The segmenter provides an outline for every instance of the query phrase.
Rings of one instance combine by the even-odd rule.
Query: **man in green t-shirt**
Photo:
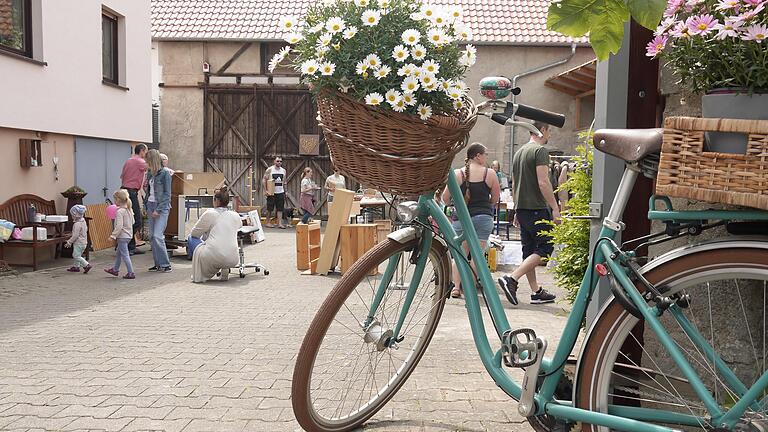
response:
[[[560,215],[549,176],[549,151],[544,147],[550,136],[549,125],[535,121],[534,125],[542,132],[542,137],[531,133],[531,139],[514,154],[512,168],[512,172],[515,213],[514,225],[520,229],[524,262],[512,273],[497,280],[510,303],[518,305],[517,291],[518,282],[524,274],[527,278],[532,291],[531,304],[553,303],[556,297],[538,285],[535,270],[543,258],[547,257],[554,251],[551,239],[542,233],[549,227],[545,224],[536,224],[541,220],[547,220],[559,223]]]

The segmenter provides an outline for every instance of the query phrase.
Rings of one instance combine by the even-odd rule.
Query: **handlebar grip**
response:
[[[506,123],[509,119],[510,118],[502,114],[498,114],[493,114],[491,117],[492,120],[502,125],[505,125]]]
[[[559,128],[563,127],[566,119],[564,115],[548,111],[543,110],[522,104],[518,104],[518,108],[515,115],[536,121],[540,121]]]

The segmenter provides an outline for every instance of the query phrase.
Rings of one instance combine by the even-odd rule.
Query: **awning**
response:
[[[595,94],[596,82],[596,72],[597,58],[593,60],[563,72],[546,80],[544,85],[577,98]]]

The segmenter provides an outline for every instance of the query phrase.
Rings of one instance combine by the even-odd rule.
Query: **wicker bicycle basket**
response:
[[[341,171],[353,177],[366,187],[401,196],[414,196],[425,193],[432,193],[444,185],[452,162],[456,154],[466,145],[470,131],[476,122],[476,107],[469,101],[456,118],[436,115],[423,122],[418,117],[369,107],[342,94],[323,92],[317,98],[319,120],[335,166]]]
[[[768,120],[707,119],[703,118],[672,117],[666,119],[661,157],[656,186],[656,193],[675,197],[687,198],[709,202],[738,205],[768,210]],[[748,139],[746,154],[717,153],[705,150],[705,132],[724,132],[745,134]]]

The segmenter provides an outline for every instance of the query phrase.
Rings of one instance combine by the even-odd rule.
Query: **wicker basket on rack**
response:
[[[424,193],[431,193],[444,185],[454,157],[467,143],[469,133],[476,121],[476,108],[470,101],[457,118],[435,115],[422,122],[418,117],[369,107],[342,94],[325,92],[318,95],[317,100],[320,123],[334,163],[339,170],[355,178],[366,187],[401,196],[414,196]]]
[[[746,120],[674,117],[666,119],[660,164],[655,193],[675,197],[687,198],[710,202],[738,205],[768,210],[768,120]],[[746,154],[735,154],[705,151],[705,132],[725,132],[746,134],[748,138]]]

